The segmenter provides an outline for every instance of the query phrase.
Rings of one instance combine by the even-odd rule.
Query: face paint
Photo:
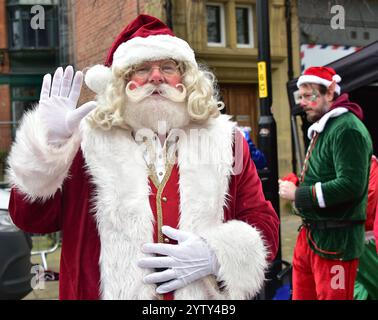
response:
[[[316,101],[311,101],[310,104],[311,107],[316,107],[317,104]]]
[[[312,102],[316,101],[316,100],[318,97],[318,92],[314,89],[313,88],[311,97],[310,101]]]
[[[310,102],[310,106],[312,107],[316,107],[317,103],[316,101],[318,97],[318,92],[314,89],[312,89],[312,93],[309,100]]]
[[[314,105],[313,103],[317,104],[316,103],[318,96],[319,98],[319,93],[314,89],[313,88],[311,94],[306,94],[300,95],[297,97],[298,101],[301,101],[302,99],[310,103],[312,104],[310,105]]]

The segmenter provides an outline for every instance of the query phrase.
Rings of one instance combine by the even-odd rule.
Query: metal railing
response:
[[[33,256],[39,255],[41,258],[43,268],[46,272],[48,269],[47,256],[55,251],[59,248],[61,240],[60,232],[54,232],[56,233],[44,234],[32,234],[33,251],[32,249],[31,254]]]

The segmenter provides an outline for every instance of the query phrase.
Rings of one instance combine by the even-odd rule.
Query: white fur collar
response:
[[[143,157],[143,150],[135,141],[129,132],[122,129],[114,129],[107,131],[91,128],[83,121],[82,130],[83,141],[81,145],[89,173],[96,188],[95,205],[96,220],[101,243],[100,265],[101,297],[105,299],[156,299],[155,286],[143,284],[142,279],[149,271],[137,267],[137,261],[146,255],[140,251],[142,243],[153,242],[153,215],[149,203],[150,190],[148,180],[148,169]],[[179,228],[201,234],[222,223],[230,176],[233,169],[233,129],[235,124],[229,121],[229,116],[221,116],[210,121],[206,128],[198,126],[189,126],[179,133],[178,150],[178,163],[180,174],[180,215]],[[213,298],[204,287],[209,279],[205,278],[175,292],[175,299],[206,299]],[[211,164],[204,157],[212,154]]]
[[[344,113],[348,112],[348,109],[344,107],[339,107],[327,112],[324,116],[323,114],[322,118],[313,124],[308,128],[308,139],[312,139],[314,132],[318,132],[319,133],[323,131],[325,127],[326,124],[330,118],[337,117]]]

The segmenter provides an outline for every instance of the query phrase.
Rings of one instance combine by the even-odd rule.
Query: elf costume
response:
[[[311,126],[308,131],[308,136],[311,140],[307,153],[300,179],[300,184],[295,193],[295,212],[303,218],[303,224],[300,231],[295,249],[293,264],[294,268],[293,282],[294,290],[293,299],[348,299],[353,297],[354,279],[358,262],[357,258],[362,254],[364,243],[364,224],[366,217],[367,192],[369,175],[370,160],[372,153],[372,143],[369,133],[361,121],[362,111],[356,104],[349,102],[347,94],[343,94],[335,100],[330,109],[322,118]],[[328,86],[334,81],[339,82],[341,78],[331,69],[322,67],[312,67],[305,71],[304,75],[299,78],[298,86],[304,83],[314,83]]]

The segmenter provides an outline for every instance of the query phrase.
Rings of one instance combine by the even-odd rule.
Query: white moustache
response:
[[[150,96],[155,93],[157,93],[161,96],[170,100],[174,102],[185,102],[187,90],[183,84],[177,84],[175,88],[167,84],[162,84],[158,85],[150,84],[149,83],[142,86],[138,86],[134,81],[130,81],[127,85],[125,91],[128,98],[133,102],[137,103]],[[131,85],[135,85],[137,87],[132,90],[130,88]]]

